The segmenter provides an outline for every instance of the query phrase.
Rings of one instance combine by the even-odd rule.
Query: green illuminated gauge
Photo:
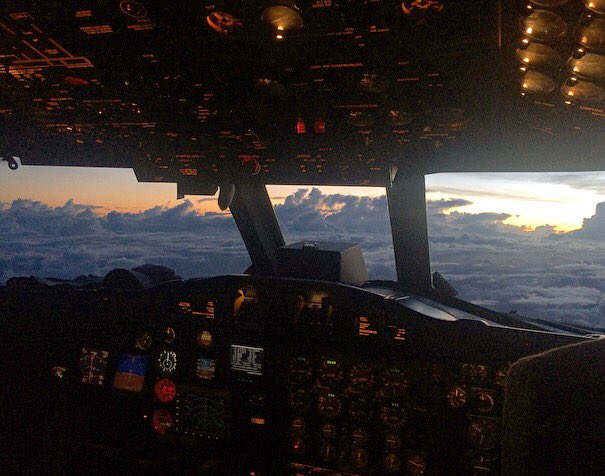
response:
[[[456,386],[450,390],[447,395],[447,399],[448,405],[452,408],[457,409],[462,408],[466,405],[468,397],[467,392],[462,386]]]
[[[151,334],[147,331],[144,331],[137,336],[135,342],[135,347],[140,350],[145,351],[150,349],[152,345],[153,341]]]
[[[157,361],[158,363],[158,367],[161,372],[168,373],[172,373],[176,370],[177,364],[177,355],[175,351],[169,350],[162,350],[159,354]]]

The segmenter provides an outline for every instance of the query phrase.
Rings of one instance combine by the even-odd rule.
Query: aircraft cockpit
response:
[[[6,0],[0,10],[0,175],[35,166],[121,168],[132,170],[139,182],[176,184],[177,195],[215,197],[221,210],[231,212],[252,264],[239,272],[184,280],[165,267],[149,265],[115,269],[99,279],[69,280],[13,277],[0,287],[0,374],[4,380],[1,472],[13,474],[171,474],[327,476],[404,475],[501,475],[503,418],[508,370],[518,359],[562,346],[595,340],[601,331],[494,311],[460,299],[446,280],[430,268],[425,176],[441,172],[564,172],[605,170],[602,122],[605,115],[605,3],[600,1],[562,0],[384,0],[58,1]],[[327,185],[385,188],[395,261],[396,280],[370,280],[359,243],[308,239],[287,244],[266,188],[273,185]]]

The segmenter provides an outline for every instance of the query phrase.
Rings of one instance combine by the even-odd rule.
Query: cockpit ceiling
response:
[[[476,0],[392,0],[216,1],[30,1],[6,0],[0,10],[0,156],[18,155],[23,164],[132,167],[139,181],[178,182],[200,191],[220,183],[312,183],[386,185],[396,170],[429,173],[449,171],[605,170],[604,122],[605,118],[605,15],[579,0],[548,2]]]

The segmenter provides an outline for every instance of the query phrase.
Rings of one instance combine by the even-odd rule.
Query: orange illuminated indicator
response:
[[[153,427],[156,432],[162,435],[174,427],[174,419],[172,415],[168,410],[164,409],[155,409],[153,415]]]
[[[250,420],[251,423],[257,425],[265,425],[265,419],[261,417],[251,417]]]
[[[374,329],[371,328],[371,323],[370,323],[368,318],[364,316],[360,316],[359,321],[359,330],[358,332],[360,336],[366,336],[377,335],[378,331]]]
[[[166,378],[162,378],[156,382],[154,390],[155,395],[158,401],[162,403],[169,403],[176,398],[176,386],[174,382],[170,379]]]

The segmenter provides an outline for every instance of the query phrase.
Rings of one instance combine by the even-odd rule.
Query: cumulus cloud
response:
[[[464,208],[472,203],[461,199],[441,199],[427,203],[432,268],[445,276],[460,293],[461,298],[501,311],[593,326],[605,326],[605,202],[598,205],[593,216],[585,219],[582,229],[567,233],[557,233],[552,226],[545,225],[532,230],[504,223],[511,216],[505,213],[468,213]],[[244,271],[250,262],[232,216],[216,213],[199,214],[188,199],[173,207],[157,207],[138,213],[111,212],[105,216],[98,215],[92,207],[68,201],[64,206],[54,208],[28,199],[0,205],[0,227],[4,239],[0,243],[0,282],[18,274],[70,278],[82,274],[103,275],[115,267],[129,268],[146,263],[161,264],[172,268],[183,277],[206,276]],[[287,242],[309,239],[323,241],[361,242],[371,278],[395,279],[395,270],[386,197],[360,197],[341,194],[325,194],[317,189],[300,189],[274,207]]]

